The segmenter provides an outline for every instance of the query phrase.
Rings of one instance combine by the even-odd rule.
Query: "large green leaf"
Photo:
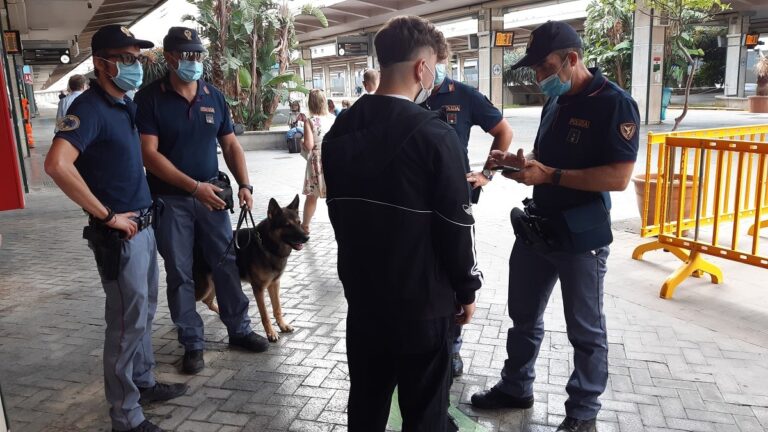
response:
[[[250,72],[247,68],[241,67],[238,72],[238,77],[241,89],[242,88],[250,89],[252,82],[252,78]]]

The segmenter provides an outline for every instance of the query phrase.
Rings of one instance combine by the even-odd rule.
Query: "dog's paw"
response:
[[[266,333],[266,334],[269,341],[273,343],[278,341],[279,339],[279,335],[273,330],[271,330]]]
[[[291,333],[295,330],[294,329],[291,325],[286,324],[282,324],[278,323],[278,327],[280,328],[280,332],[285,333]]]

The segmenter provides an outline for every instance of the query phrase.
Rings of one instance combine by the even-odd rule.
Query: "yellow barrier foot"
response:
[[[692,252],[689,260],[684,265],[680,267],[667,278],[660,291],[660,297],[666,299],[671,299],[676,288],[681,283],[687,278],[697,273],[706,273],[710,275],[712,283],[717,284],[721,283],[723,279],[723,275],[720,268],[708,261],[704,259],[702,255],[695,251]]]
[[[765,228],[768,228],[768,219],[760,222],[758,230]],[[752,236],[756,236],[756,232],[755,227],[757,225],[753,225],[749,228],[748,235]]]
[[[674,246],[661,244],[658,240],[654,240],[654,241],[637,246],[632,253],[632,258],[636,260],[642,260],[642,258],[645,253],[661,249],[674,255],[683,262],[687,262],[689,258],[688,253],[684,250]]]

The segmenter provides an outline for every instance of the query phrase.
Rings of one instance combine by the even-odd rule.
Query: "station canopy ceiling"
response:
[[[70,45],[73,57],[69,64],[37,66],[33,66],[35,90],[44,89],[57,81],[90,56],[91,52],[90,47],[91,37],[99,27],[110,24],[132,25],[142,17],[161,4],[163,0],[8,0],[10,30],[19,30],[23,45],[39,47],[49,45],[53,46]]]

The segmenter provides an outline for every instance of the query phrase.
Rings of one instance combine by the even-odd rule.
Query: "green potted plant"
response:
[[[749,112],[756,113],[768,113],[768,58],[761,51],[759,57],[754,69],[757,77],[757,84],[756,95],[752,96],[749,96]]]

